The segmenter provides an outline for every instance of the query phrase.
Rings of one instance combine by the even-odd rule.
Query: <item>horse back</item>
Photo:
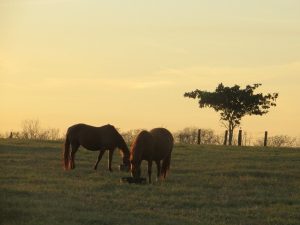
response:
[[[112,149],[116,148],[118,144],[119,140],[119,134],[115,128],[111,125],[107,125],[99,127],[96,127],[84,124],[76,124],[68,128],[67,134],[67,138],[69,138],[70,142],[75,144],[80,145],[87,149],[91,150]]]

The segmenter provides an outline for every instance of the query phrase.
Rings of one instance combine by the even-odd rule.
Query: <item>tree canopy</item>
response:
[[[276,105],[276,100],[278,97],[278,93],[269,93],[265,95],[261,93],[255,94],[254,91],[262,84],[247,85],[243,90],[239,85],[235,85],[232,87],[225,87],[222,83],[219,84],[214,92],[204,91],[197,89],[193,91],[184,93],[184,97],[195,98],[199,99],[198,103],[200,108],[208,107],[213,108],[216,112],[220,112],[221,120],[225,126],[229,131],[229,142],[231,145],[232,134],[233,130],[240,125],[241,119],[246,115],[263,115],[268,113],[270,108]]]

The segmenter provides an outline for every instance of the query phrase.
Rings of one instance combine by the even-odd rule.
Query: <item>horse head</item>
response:
[[[128,147],[124,140],[120,134],[118,134],[118,139],[119,137],[118,143],[118,147],[121,151],[122,157],[122,164],[119,165],[119,170],[121,171],[128,172],[130,169],[130,152]]]
[[[130,152],[130,162],[131,166],[130,168],[132,177],[136,178],[140,178],[141,174],[141,163],[143,159],[142,155],[149,155],[153,147],[153,139],[151,135],[148,131],[142,130],[135,139],[132,145]]]
[[[123,154],[123,164],[120,164],[119,166],[119,170],[121,171],[128,172],[130,169],[130,163],[129,156],[131,155],[127,154]]]

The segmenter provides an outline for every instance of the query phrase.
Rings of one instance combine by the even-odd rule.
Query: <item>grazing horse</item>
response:
[[[142,160],[146,160],[148,163],[148,173],[149,183],[151,183],[151,179],[152,163],[154,161],[157,167],[157,178],[161,178],[165,179],[167,172],[170,168],[171,154],[173,148],[173,144],[174,140],[172,135],[167,129],[163,128],[155,128],[149,132],[144,130],[139,133],[132,145],[130,153],[131,171],[132,176],[136,179],[140,177],[141,173],[141,164]]]
[[[129,150],[124,140],[120,134],[115,128],[114,126],[108,124],[100,127],[96,127],[84,124],[77,124],[68,128],[65,142],[63,156],[64,154],[64,167],[66,170],[75,168],[75,164],[74,160],[75,158],[75,154],[79,147],[82,146],[88,150],[95,151],[100,151],[97,161],[94,167],[96,171],[98,164],[106,150],[110,151],[109,152],[109,156],[108,167],[109,171],[113,171],[111,167],[113,153],[116,148],[118,148],[122,151],[123,163],[123,167],[126,167],[129,171],[130,164],[129,157],[130,155]],[[71,151],[69,150],[71,145]]]

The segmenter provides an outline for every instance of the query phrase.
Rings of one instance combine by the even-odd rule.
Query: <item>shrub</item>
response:
[[[174,135],[175,141],[179,143],[194,144],[196,144],[197,143],[198,129],[194,127],[188,127],[174,133]],[[222,136],[216,134],[212,129],[201,129],[201,144],[222,144],[223,142],[223,137],[220,137]]]

